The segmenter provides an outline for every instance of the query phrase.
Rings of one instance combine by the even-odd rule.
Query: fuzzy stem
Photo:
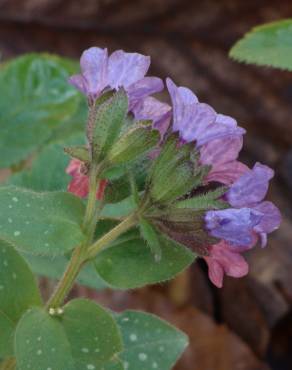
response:
[[[89,260],[96,256],[98,252],[109,244],[113,241],[119,236],[135,225],[137,224],[137,216],[134,212],[126,218],[119,224],[89,247],[87,254]]]
[[[99,172],[98,167],[94,166],[90,169],[89,192],[88,199],[84,219],[83,226],[86,237],[84,244],[74,250],[70,261],[66,269],[53,294],[49,300],[47,304],[47,308],[56,308],[60,306],[72,288],[76,279],[85,260],[86,252],[89,245],[91,244],[97,219],[96,214],[96,195],[98,184],[97,178]]]

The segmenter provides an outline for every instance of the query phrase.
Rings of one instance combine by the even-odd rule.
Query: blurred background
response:
[[[207,278],[205,265],[201,263],[194,264],[191,269],[170,283],[129,292],[97,292],[77,286],[71,294],[90,296],[114,309],[137,308],[158,314],[186,332],[190,338],[190,345],[184,356],[176,366],[175,370],[292,370],[292,364],[292,119],[292,73],[238,64],[228,58],[229,48],[253,26],[270,21],[292,17],[292,2],[288,0],[219,0],[99,0],[0,0],[0,51],[2,60],[31,51],[46,51],[70,57],[78,58],[83,50],[90,46],[108,47],[111,51],[121,48],[127,51],[137,51],[152,56],[151,74],[164,78],[170,76],[180,85],[188,86],[199,96],[200,100],[209,103],[219,112],[233,116],[247,131],[242,159],[251,166],[255,161],[262,161],[277,170],[269,195],[282,211],[284,220],[280,229],[270,237],[268,247],[264,250],[256,249],[247,255],[251,269],[249,276],[239,280],[226,278],[224,287],[220,290],[213,288]],[[51,289],[51,282],[43,280],[44,295]]]

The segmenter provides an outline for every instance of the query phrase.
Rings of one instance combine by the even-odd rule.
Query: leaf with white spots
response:
[[[163,236],[160,237],[161,245],[161,257],[159,261],[155,261],[153,255],[146,242],[137,235],[131,238],[121,237],[121,239],[114,242],[112,246],[99,253],[95,260],[95,265],[99,276],[106,282],[113,287],[124,289],[141,287],[148,284],[152,284],[171,279],[190,265],[194,261],[195,255],[185,247]]]
[[[28,311],[20,321],[16,329],[15,342],[15,348],[18,370],[35,369],[56,370],[120,370],[119,360],[115,359],[115,355],[123,350],[121,336],[119,328],[115,320],[110,313],[100,306],[90,301],[82,299],[77,299],[70,302],[63,308],[64,312],[61,316],[51,316],[45,310],[36,308]]]
[[[46,255],[57,255],[63,254],[71,250],[83,241],[85,237],[81,228],[84,211],[84,205],[80,199],[71,194],[62,192],[39,193],[14,187],[0,187],[0,194],[1,211],[0,216],[0,238],[7,241],[13,245],[19,250],[33,254]]]
[[[70,343],[72,355],[75,361],[76,369],[86,369],[90,370],[98,369],[100,365],[107,362],[117,353],[121,352],[122,348],[122,341],[119,329],[114,319],[110,313],[100,306],[91,301],[83,299],[77,299],[68,303],[64,308],[64,314],[62,317],[62,323]]]
[[[15,325],[24,312],[30,307],[34,306],[41,305],[41,299],[35,279],[24,259],[16,252],[12,246],[3,241],[0,241],[0,357],[5,357],[12,353],[12,339]]]
[[[123,361],[125,370],[171,370],[185,349],[188,344],[188,339],[185,334],[161,319],[153,315],[135,311],[125,311],[124,313],[117,315],[117,321],[122,333],[125,348],[120,357]]]
[[[20,370],[59,370],[63,369],[70,370],[76,370],[71,352],[70,345],[61,322],[57,319],[52,317],[43,309],[33,308],[24,315],[17,326],[15,336],[15,354],[17,362],[17,369]]]

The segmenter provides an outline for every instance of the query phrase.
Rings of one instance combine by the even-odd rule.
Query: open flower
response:
[[[237,126],[237,122],[231,117],[216,113],[214,109],[205,103],[200,103],[194,93],[186,87],[177,87],[171,79],[167,79],[167,86],[171,97],[173,109],[173,119],[172,130],[179,133],[181,140],[188,143],[194,141],[196,147],[200,153],[200,163],[203,165],[210,165],[211,169],[204,181],[209,182],[214,181],[229,185],[234,181],[243,173],[246,171],[247,167],[238,161],[237,158],[242,146],[242,137],[245,132],[243,128]]]
[[[273,177],[274,173],[272,169],[257,162],[252,170],[248,170],[232,185],[225,195],[225,199],[233,208],[222,210],[208,211],[205,217],[206,227],[212,236],[226,240],[235,247],[241,248],[249,248],[255,245],[258,238],[260,238],[262,247],[267,244],[267,234],[275,230],[279,227],[281,220],[281,216],[279,210],[273,203],[263,200],[268,190],[269,180]]]
[[[70,78],[69,82],[87,96],[91,101],[95,101],[103,92],[110,90],[117,90],[122,86],[127,93],[129,101],[129,111],[142,99],[150,95],[163,89],[163,84],[162,80],[156,77],[145,77],[150,65],[150,57],[135,53],[127,53],[121,50],[115,51],[109,57],[107,49],[103,49],[96,47],[91,47],[83,52],[80,60],[81,74],[75,75]]]
[[[213,284],[219,288],[223,287],[223,280],[224,274],[232,277],[239,278],[245,276],[248,272],[249,268],[247,263],[242,255],[237,251],[232,248],[229,244],[224,241],[222,241],[219,243],[208,247],[210,255],[203,257],[206,262],[208,266],[208,273],[209,277]]]

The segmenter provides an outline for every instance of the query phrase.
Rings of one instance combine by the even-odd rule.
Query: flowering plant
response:
[[[281,216],[275,204],[264,200],[274,171],[259,162],[251,169],[237,160],[245,130],[238,126],[234,118],[217,113],[211,106],[200,102],[193,92],[185,87],[179,87],[169,78],[165,81],[171,100],[171,106],[151,96],[164,88],[164,82],[156,77],[146,77],[151,58],[140,54],[117,51],[108,56],[108,50],[94,47],[83,52],[81,59],[81,73],[70,77],[68,81],[84,95],[86,100],[72,87],[66,84],[66,77],[76,68],[72,62],[51,56],[29,55],[7,64],[1,70],[0,83],[6,97],[23,104],[13,112],[3,105],[1,121],[13,126],[3,130],[2,144],[6,152],[1,164],[12,168],[14,173],[0,190],[2,209],[0,217],[0,250],[2,266],[0,272],[0,354],[3,369],[72,370],[170,369],[188,344],[185,335],[157,317],[134,311],[116,314],[89,300],[75,299],[64,302],[76,280],[99,289],[106,286],[123,290],[169,280],[185,269],[197,258],[203,258],[208,266],[210,280],[218,287],[222,287],[224,275],[240,278],[249,272],[243,253],[260,243],[263,248],[267,242],[267,235],[279,227]],[[39,275],[61,278],[48,302],[43,304],[32,270]],[[25,159],[30,155],[36,158],[28,169]],[[24,106],[25,101],[33,101],[29,110]],[[60,150],[64,145],[69,162]],[[86,114],[88,123],[84,126],[83,119]]]

